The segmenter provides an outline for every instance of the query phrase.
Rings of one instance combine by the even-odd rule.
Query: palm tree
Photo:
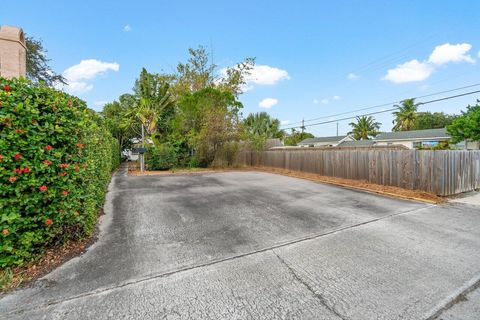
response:
[[[356,140],[367,140],[371,137],[375,137],[379,133],[378,130],[382,124],[374,121],[376,120],[371,116],[362,116],[357,118],[356,116],[357,122],[352,122],[349,124],[352,128],[352,131],[348,133],[353,135]]]
[[[175,105],[175,103],[170,92],[170,85],[155,75],[147,73],[145,69],[143,69],[139,80],[137,80],[136,89],[137,93],[131,107],[123,114],[122,128],[132,128],[136,133],[141,124],[145,130],[146,135],[151,136],[157,132],[158,128],[158,122],[163,113],[166,109],[171,108]]]
[[[269,138],[283,138],[284,134],[284,131],[280,129],[280,121],[277,119],[271,117],[268,113],[264,112],[249,114],[244,121],[244,125],[246,129],[250,134],[258,136],[263,136],[268,139]]]
[[[411,99],[402,100],[401,105],[394,105],[394,107],[398,108],[398,111],[392,113],[395,115],[393,131],[410,131],[414,126],[415,121],[417,114],[418,104],[415,104],[415,99],[411,98]]]

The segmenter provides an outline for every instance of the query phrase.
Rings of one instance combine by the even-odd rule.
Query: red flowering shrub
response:
[[[49,245],[69,239],[82,237],[91,233],[96,221],[98,210],[103,203],[106,187],[110,179],[111,172],[119,163],[118,148],[116,142],[102,125],[102,121],[95,112],[87,108],[82,100],[51,88],[40,86],[32,86],[27,80],[7,80],[0,77],[0,181],[0,231],[0,268],[18,265],[33,258]]]

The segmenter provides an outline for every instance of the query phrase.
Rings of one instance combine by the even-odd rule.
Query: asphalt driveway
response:
[[[0,297],[0,319],[423,319],[448,317],[452,319],[461,314],[463,319],[480,319],[479,309],[475,307],[480,298],[477,288],[480,280],[480,206],[461,204],[434,205],[405,201],[284,176],[257,172],[234,172],[132,177],[121,171],[115,175],[109,190],[99,239],[85,254],[68,262],[31,286]],[[461,292],[474,300],[458,299]]]

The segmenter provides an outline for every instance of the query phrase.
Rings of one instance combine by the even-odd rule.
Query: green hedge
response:
[[[113,170],[119,165],[120,157],[117,142],[103,126],[101,118],[93,111],[87,108],[85,102],[75,97],[45,86],[35,86],[26,80],[7,80],[0,77],[0,268],[18,265],[33,258],[44,248],[67,239],[79,238],[91,233],[94,227],[99,209],[103,203],[105,192]]]

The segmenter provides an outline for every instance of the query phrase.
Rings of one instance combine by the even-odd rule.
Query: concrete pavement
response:
[[[130,177],[119,171],[110,185],[99,240],[85,254],[68,262],[31,286],[0,298],[0,319],[424,319],[465,314],[479,313],[477,308],[460,305],[459,295],[466,293],[475,299],[478,295],[475,285],[480,279],[480,207],[464,204],[431,205],[388,198],[376,195],[284,176],[257,172],[232,172],[184,175]]]

